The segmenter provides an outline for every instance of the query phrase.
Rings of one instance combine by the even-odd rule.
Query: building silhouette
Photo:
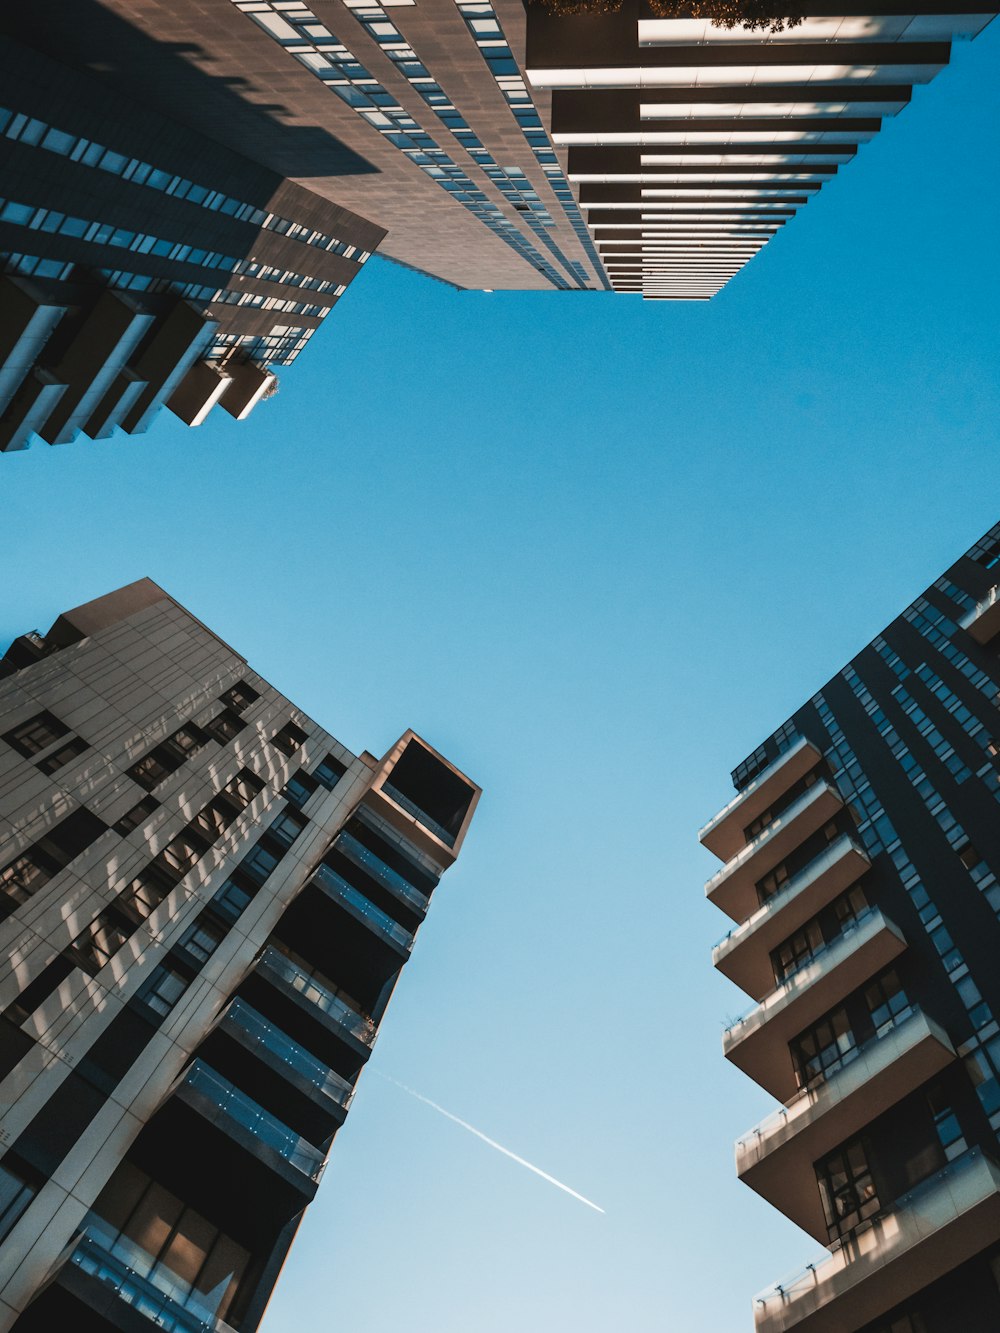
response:
[[[47,634],[22,635],[0,663],[0,808],[6,849],[0,875],[0,1093],[5,1111],[0,1163],[0,1328],[247,1333],[256,1328],[293,1236],[316,1187],[439,877],[456,860],[480,790],[410,731],[381,759],[351,753],[247,666],[245,660],[153,583],[143,580],[61,615]]]
[[[700,833],[701,842],[725,863],[707,883],[706,894],[735,924],[714,951],[714,965],[756,1002],[724,1035],[725,1056],[773,1095],[780,1106],[735,1145],[738,1176],[830,1251],[806,1269],[755,1298],[757,1333],[988,1333],[1000,1326],[1000,972],[995,965],[1000,938],[1000,524],[975,545],[732,773],[737,795]]]

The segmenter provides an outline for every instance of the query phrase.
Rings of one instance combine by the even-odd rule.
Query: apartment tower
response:
[[[714,950],[714,964],[755,1002],[724,1035],[725,1056],[777,1099],[778,1108],[736,1143],[737,1175],[829,1251],[803,1271],[755,1298],[756,1333],[994,1333],[1000,1322],[1000,832],[1000,524],[971,549],[739,766],[732,775],[737,795],[700,833],[701,842],[725,863],[707,883],[706,894],[735,924]]]
[[[0,980],[0,1328],[50,1333],[52,1329],[248,1333],[257,1327],[292,1238],[316,1187],[435,887],[459,853],[480,789],[410,731],[381,759],[351,753],[247,666],[246,661],[154,584],[145,579],[60,616],[47,634],[22,635],[0,663],[0,930],[3,940]]]

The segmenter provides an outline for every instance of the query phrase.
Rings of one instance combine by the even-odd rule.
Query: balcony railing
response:
[[[184,1085],[208,1099],[236,1124],[250,1131],[254,1137],[312,1180],[318,1181],[323,1171],[324,1161],[323,1153],[298,1135],[257,1103],[199,1060],[195,1060],[184,1078]]]
[[[808,788],[708,880],[705,887],[706,896],[735,920],[742,921],[752,913],[757,905],[755,882],[801,845],[844,805],[838,791],[825,779],[821,779]]]
[[[376,1033],[375,1026],[371,1019],[355,1010],[285,954],[272,946],[265,950],[259,963],[263,967],[269,969],[280,977],[308,1001],[330,1017],[359,1041],[370,1047],[374,1044]]]
[[[738,1177],[818,1241],[827,1239],[827,1225],[812,1165],[827,1153],[864,1130],[866,1126],[924,1084],[957,1057],[948,1036],[920,1011],[912,1011],[883,1035],[860,1046],[855,1055],[824,1082],[803,1093],[763,1121],[736,1145],[736,1164]]]
[[[803,737],[799,737],[791,747],[770,764],[699,831],[699,841],[720,858],[727,859],[737,852],[743,840],[742,830],[769,807],[817,764],[821,756],[817,747]]]
[[[359,914],[371,928],[408,953],[412,948],[415,937],[386,913],[374,905],[367,897],[329,866],[321,863],[314,873],[313,879],[333,896],[339,899]]]
[[[756,1333],[842,1333],[842,1329],[864,1327],[1000,1238],[1000,1167],[979,1149],[972,1149],[921,1183],[845,1239],[832,1252],[755,1298]]]
[[[861,846],[848,834],[842,834],[797,872],[770,898],[743,921],[725,934],[713,949],[713,965],[757,999],[762,999],[773,988],[774,979],[769,956],[771,951],[859,879],[870,866],[869,858]]]
[[[232,1329],[191,1294],[190,1286],[161,1265],[154,1266],[153,1256],[120,1236],[112,1242],[89,1228],[80,1238],[68,1262],[101,1283],[102,1292],[109,1290],[158,1329],[171,1333],[233,1333]]]
[[[232,1002],[223,1019],[223,1024],[239,1028],[253,1043],[262,1047],[275,1056],[292,1071],[307,1080],[313,1087],[345,1109],[349,1107],[354,1090],[348,1082],[241,999],[237,998]]]
[[[338,837],[335,846],[364,871],[421,913],[426,913],[430,900],[352,835],[345,832]]]
[[[453,847],[456,837],[430,816],[415,802],[401,792],[389,782],[383,782],[381,789],[390,799],[407,812],[419,823],[430,831],[442,842],[449,847]]]

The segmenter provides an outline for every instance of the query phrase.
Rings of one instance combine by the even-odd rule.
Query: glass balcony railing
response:
[[[381,789],[395,803],[414,817],[419,823],[430,831],[441,841],[450,847],[454,846],[456,837],[431,817],[413,801],[388,782],[383,782]]]
[[[859,1057],[869,1052],[883,1040],[910,1020],[923,1017],[923,1010],[910,1003],[874,1034],[859,1044],[849,1048],[834,1062],[827,1067],[785,1105],[780,1107],[762,1120],[747,1134],[736,1141],[737,1156],[771,1137],[775,1131],[789,1124],[826,1096],[827,1090],[840,1072],[847,1068]]]
[[[429,899],[412,885],[401,875],[390,867],[368,848],[350,834],[345,832],[340,834],[335,845],[340,851],[372,877],[421,913],[425,913],[429,905]]]
[[[323,1153],[296,1134],[279,1120],[201,1061],[195,1059],[184,1080],[184,1084],[208,1099],[235,1123],[250,1131],[253,1135],[313,1181],[319,1181],[324,1165]]]
[[[278,975],[308,1001],[330,1017],[359,1041],[370,1047],[374,1044],[376,1033],[375,1025],[370,1018],[358,1012],[285,954],[273,947],[268,947],[261,956],[260,965]]]
[[[110,1290],[158,1329],[171,1333],[233,1333],[232,1329],[191,1293],[189,1286],[161,1265],[154,1265],[154,1260],[147,1252],[121,1237],[111,1241],[89,1228],[80,1238],[70,1258],[70,1264],[100,1281],[103,1290]]]
[[[806,969],[823,960],[829,955],[830,951],[847,939],[860,927],[871,920],[879,910],[869,905],[855,917],[845,923],[839,933],[799,959],[793,967],[787,972],[766,1001],[755,1004],[725,1028],[725,1036],[729,1037],[746,1024],[748,1020],[759,1014],[763,1004],[769,1004],[790,986],[794,979]]]
[[[255,1044],[264,1048],[322,1093],[346,1109],[350,1104],[354,1090],[350,1084],[241,999],[237,998],[232,1002],[223,1019],[223,1024],[238,1028]]]
[[[314,880],[334,896],[357,911],[374,930],[408,952],[412,947],[415,937],[374,904],[344,878],[325,864],[320,864],[314,874]]]

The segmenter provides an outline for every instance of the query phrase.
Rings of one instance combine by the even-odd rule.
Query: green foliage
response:
[[[798,26],[804,17],[801,13],[787,13],[776,14],[773,0],[648,0],[649,8],[655,17],[667,19],[695,18],[707,20],[717,27],[727,29],[741,26],[753,31],[776,33]],[[536,0],[552,13],[557,15],[608,14],[620,12],[623,0]]]

